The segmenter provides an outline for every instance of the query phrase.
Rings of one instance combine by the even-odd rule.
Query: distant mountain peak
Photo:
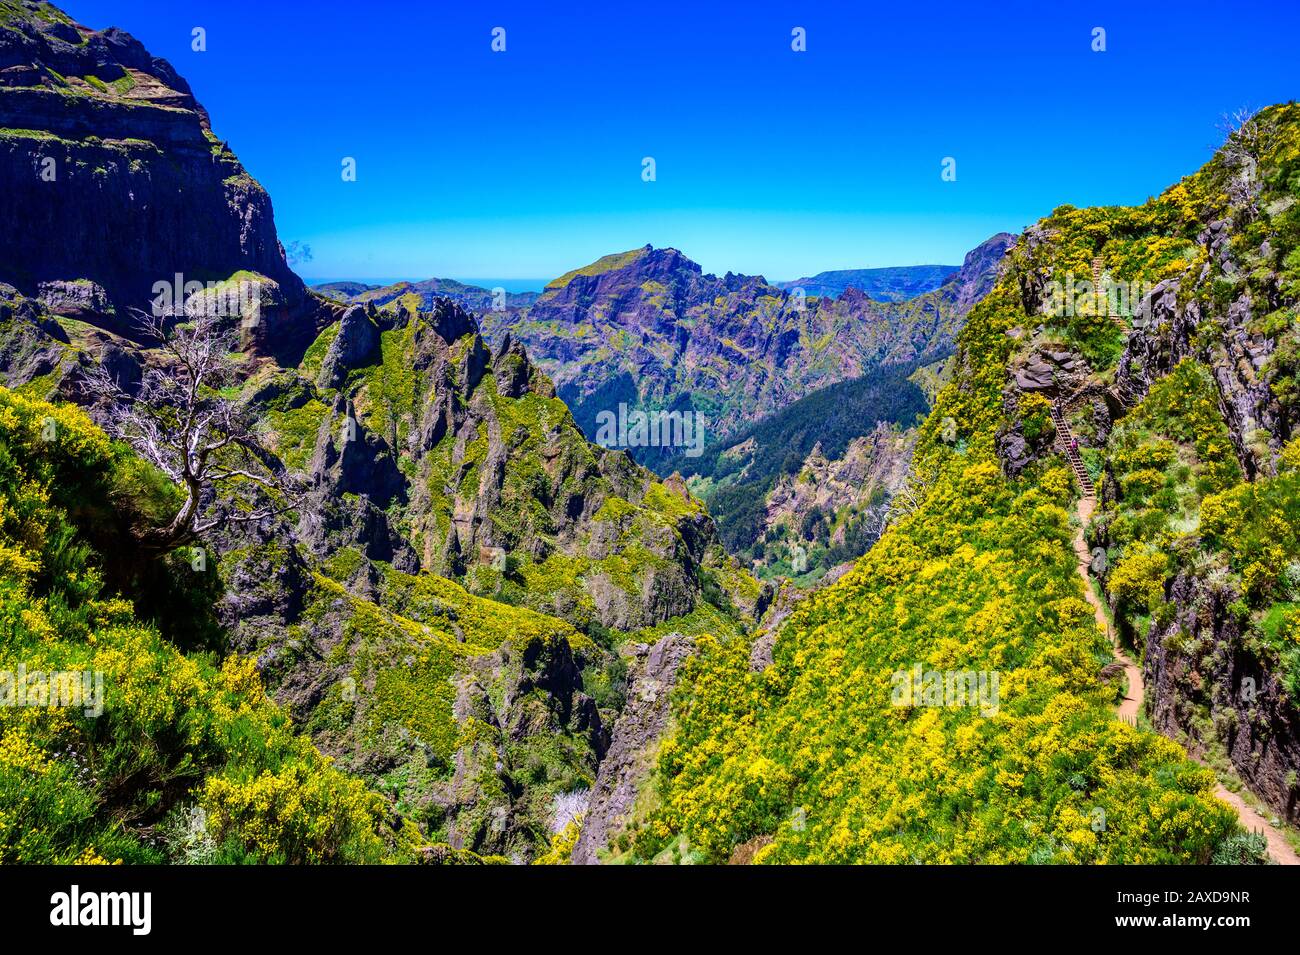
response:
[[[549,293],[567,288],[575,280],[582,277],[594,279],[613,273],[631,272],[648,277],[669,274],[680,271],[702,275],[701,267],[678,250],[670,247],[656,249],[650,243],[642,247],[623,252],[606,255],[587,265],[570,271],[547,284],[544,292]]]
[[[760,277],[729,272],[721,277],[707,273],[677,249],[648,246],[605,256],[550,283],[543,295],[525,309],[495,311],[481,317],[485,337],[495,342],[508,331],[526,343],[530,353],[548,373],[581,426],[591,434],[596,414],[625,403],[654,408],[695,409],[707,420],[711,442],[818,389],[863,374],[877,364],[932,360],[946,354],[970,304],[990,287],[1009,237],[992,237],[961,268],[949,267],[921,294],[894,301],[855,291],[850,295],[797,297]],[[637,460],[653,465],[667,462],[642,449]]]

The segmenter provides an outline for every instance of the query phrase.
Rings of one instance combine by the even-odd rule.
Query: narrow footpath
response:
[[[1085,598],[1093,609],[1096,621],[1107,637],[1116,661],[1122,665],[1126,680],[1125,695],[1118,705],[1117,717],[1133,726],[1144,701],[1145,690],[1140,668],[1119,645],[1107,614],[1094,589],[1090,571],[1091,558],[1084,535],[1084,530],[1095,512],[1097,502],[1094,486],[1079,454],[1070,429],[1060,409],[1053,403],[1051,412],[1059,440],[1082,492],[1077,504],[1079,525],[1072,542],[1078,562],[1078,571],[1082,579]],[[1235,811],[1243,828],[1264,835],[1269,855],[1279,865],[1300,865],[1300,857],[1281,833],[1237,794],[1216,783],[1215,796]]]
[[[1117,714],[1122,721],[1136,726],[1137,716],[1144,699],[1144,685],[1140,668],[1118,644],[1106,612],[1094,589],[1089,571],[1091,557],[1084,536],[1084,530],[1096,507],[1096,498],[1091,496],[1079,498],[1077,509],[1080,526],[1076,532],[1073,543],[1078,563],[1078,571],[1083,581],[1085,599],[1092,606],[1097,624],[1107,636],[1116,660],[1122,665],[1126,683],[1125,695],[1119,704]]]

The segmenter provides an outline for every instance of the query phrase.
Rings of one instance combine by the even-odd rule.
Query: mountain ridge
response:
[[[800,288],[809,295],[837,298],[851,287],[879,301],[901,301],[936,289],[952,274],[960,270],[961,266],[949,265],[914,265],[834,270],[830,270],[793,280],[778,282],[777,287],[787,290]]]
[[[708,642],[681,669],[674,686],[676,729],[661,741],[651,799],[609,843],[611,857],[627,861],[1126,863],[1259,861],[1265,847],[1216,796],[1216,771],[1237,788],[1244,782],[1280,816],[1295,819],[1297,654],[1292,647],[1297,575],[1296,310],[1300,295],[1300,106],[1270,106],[1236,128],[1208,164],[1139,207],[1059,208],[1019,237],[994,288],[973,307],[957,340],[953,373],[919,432],[906,501],[879,542],[845,575],[797,604],[772,638]],[[1134,641],[1155,732],[1117,721],[1112,649],[1083,593],[1071,522],[1077,480],[1051,419],[1063,419],[1103,504],[1085,531],[1121,639]],[[917,704],[897,691],[914,672],[1001,673],[1000,707],[982,718],[968,703]],[[1071,276],[1099,276],[1069,309],[1058,307],[1052,292]],[[1106,291],[1137,287],[1130,310],[1115,310]]]
[[[858,376],[878,363],[932,359],[950,347],[961,316],[988,286],[1010,236],[998,235],[971,252],[963,266],[934,291],[902,302],[877,302],[854,289],[835,300],[800,297],[768,283],[762,276],[710,275],[676,249],[640,248],[608,256],[559,278],[528,308],[483,316],[484,335],[494,342],[506,333],[528,345],[530,354],[550,376],[586,434],[595,435],[597,415],[622,403],[645,410],[696,412],[706,421],[712,444],[818,388]],[[673,450],[638,449],[635,456],[652,466],[666,466]]]

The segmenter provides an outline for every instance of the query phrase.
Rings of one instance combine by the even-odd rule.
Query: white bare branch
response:
[[[157,346],[154,353],[160,364],[146,371],[136,395],[128,394],[101,363],[85,370],[84,386],[89,397],[101,408],[109,432],[132,447],[185,492],[186,500],[166,527],[146,529],[140,536],[143,545],[166,551],[189,542],[199,534],[221,524],[261,521],[293,507],[293,495],[277,473],[269,466],[253,434],[251,420],[242,407],[222,394],[222,389],[239,381],[229,353],[234,340],[217,318],[204,314],[183,316],[191,320],[179,323],[165,315],[140,314],[136,318],[143,338]],[[288,503],[255,507],[247,511],[219,508],[220,513],[200,519],[215,485],[232,485],[245,481]]]

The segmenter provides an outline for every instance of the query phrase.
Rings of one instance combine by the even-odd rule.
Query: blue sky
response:
[[[1292,0],[1176,3],[1055,0],[949,3],[541,3],[189,2],[65,0],[65,10],[90,27],[122,26],[175,65],[213,116],[213,126],[271,193],[282,242],[306,242],[314,259],[297,267],[306,277],[552,277],[603,255],[646,244],[677,247],[706,268],[787,279],[828,269],[959,261],[966,250],[1000,229],[1015,232],[1060,204],[1137,203],[1203,163],[1217,139],[1221,113],[1296,97],[1300,5]],[[506,28],[506,53],[491,52],[491,30]],[[341,180],[342,157],[357,159],[357,181]],[[791,51],[791,29],[807,31],[807,52]],[[191,30],[206,29],[207,51],[191,50]],[[956,159],[956,182],[941,181],[943,158]],[[657,182],[640,178],[645,156],[656,159]],[[1106,53],[1090,50],[1096,26],[1106,29]]]

